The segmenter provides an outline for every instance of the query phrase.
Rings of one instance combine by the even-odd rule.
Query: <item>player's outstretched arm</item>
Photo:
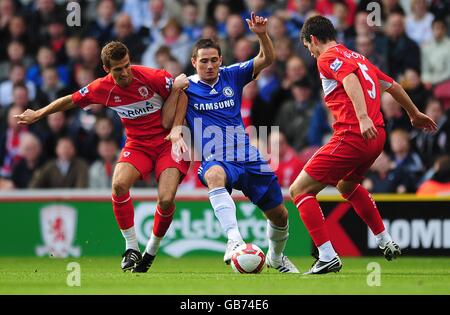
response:
[[[378,136],[378,132],[373,123],[367,113],[367,107],[364,96],[362,87],[357,76],[353,73],[351,73],[345,77],[343,81],[343,85],[346,92],[353,104],[357,117],[359,121],[360,129],[362,135],[364,139],[374,139]]]
[[[20,115],[16,115],[13,117],[18,118],[18,124],[31,124],[53,113],[60,111],[65,111],[77,107],[72,101],[72,95],[68,95],[58,99],[54,101],[48,105],[40,109],[35,111],[30,109],[28,109]]]
[[[394,81],[391,87],[386,90],[386,92],[390,93],[394,99],[398,102],[407,113],[410,119],[412,125],[416,128],[422,129],[429,132],[433,132],[437,130],[437,125],[431,118],[424,114],[420,112],[406,92],[401,85]]]
[[[254,59],[254,65],[253,76],[255,77],[266,67],[270,65],[274,62],[275,58],[275,53],[274,49],[273,44],[267,32],[267,18],[256,16],[254,12],[251,12],[251,19],[245,19],[251,31],[258,37],[260,48],[258,55]]]
[[[173,125],[175,114],[177,109],[177,105],[179,97],[182,91],[187,88],[189,84],[189,80],[185,74],[181,74],[175,78],[171,91],[162,108],[162,126],[166,129],[170,129]]]

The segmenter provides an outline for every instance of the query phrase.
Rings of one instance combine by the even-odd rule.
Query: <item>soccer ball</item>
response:
[[[232,255],[231,262],[232,269],[237,273],[260,273],[264,266],[265,260],[265,256],[262,250],[257,246],[253,244],[243,244],[236,249],[234,254]]]

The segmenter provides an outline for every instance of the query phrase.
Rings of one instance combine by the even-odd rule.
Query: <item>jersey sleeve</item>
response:
[[[374,66],[375,71],[380,85],[383,89],[383,90],[387,90],[388,89],[393,85],[394,81],[392,78],[380,70],[378,67]]]
[[[96,102],[94,100],[95,98],[95,94],[99,92],[97,87],[99,86],[98,82],[99,78],[88,85],[73,93],[72,96],[72,102],[78,106],[82,108],[84,108]]]
[[[324,74],[328,79],[334,79],[342,83],[345,77],[354,72],[358,69],[357,63],[352,62],[346,58],[339,56],[334,56],[330,55],[322,58],[319,58],[318,63],[318,67],[320,72]]]
[[[243,87],[248,83],[253,80],[253,73],[254,65],[253,60],[254,59],[243,62],[234,64],[224,68],[225,72],[230,74],[231,76],[235,81],[239,87]]]

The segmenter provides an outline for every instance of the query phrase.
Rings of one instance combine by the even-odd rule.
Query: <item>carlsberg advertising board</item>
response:
[[[124,241],[115,220],[110,201],[79,201],[67,202],[1,202],[2,222],[10,222],[15,224],[4,224],[0,230],[0,255],[9,256],[42,256],[65,257],[120,255],[124,249]],[[177,258],[187,255],[223,255],[226,244],[226,240],[208,200],[202,201],[178,201],[173,221],[161,245],[160,253]],[[254,243],[266,251],[268,245],[266,235],[266,221],[261,211],[253,203],[236,201],[238,221],[241,233],[246,242]],[[311,246],[310,239],[300,220],[297,210],[293,205],[288,205],[290,214],[290,238],[285,252],[290,256],[309,255]],[[135,225],[138,241],[143,250],[152,230],[154,214],[156,205],[155,201],[135,202]],[[14,235],[15,241],[10,243],[8,235]]]

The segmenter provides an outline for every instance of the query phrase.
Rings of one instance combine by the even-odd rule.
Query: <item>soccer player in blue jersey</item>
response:
[[[251,18],[246,20],[250,29],[259,38],[260,52],[254,59],[226,67],[221,67],[222,59],[220,46],[211,39],[201,39],[194,46],[191,61],[197,73],[189,77],[189,85],[185,90],[187,97],[187,109],[181,107],[182,101],[178,102],[172,130],[169,137],[174,146],[179,146],[179,154],[187,149],[181,135],[181,127],[184,117],[193,136],[195,149],[201,153],[202,162],[198,172],[200,179],[209,188],[209,198],[215,214],[228,238],[224,261],[228,264],[235,249],[244,242],[238,228],[235,204],[230,194],[233,189],[241,190],[251,201],[261,209],[268,220],[267,229],[269,248],[266,258],[266,264],[270,267],[275,268],[281,272],[298,273],[298,270],[283,253],[288,237],[288,214],[277,178],[256,148],[250,145],[248,136],[245,132],[240,112],[243,87],[256,78],[261,71],[274,61],[274,49],[267,32],[267,19],[255,15],[252,11]]]

